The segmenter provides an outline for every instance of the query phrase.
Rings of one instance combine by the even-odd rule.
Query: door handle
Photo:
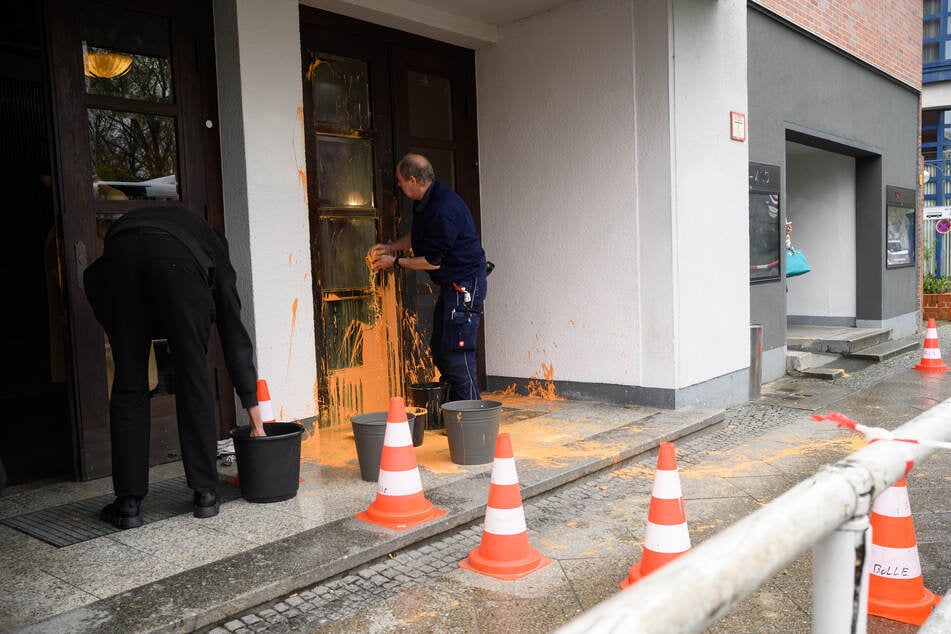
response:
[[[88,263],[86,246],[84,241],[80,240],[74,244],[74,249],[77,277],[77,284],[79,288],[84,288],[84,272]]]

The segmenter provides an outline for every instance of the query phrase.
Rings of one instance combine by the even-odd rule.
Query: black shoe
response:
[[[213,491],[209,492],[200,492],[196,491],[194,494],[194,517],[201,518],[209,518],[215,516],[219,513],[219,501],[217,493]]]
[[[103,508],[100,514],[100,519],[107,522],[120,529],[129,529],[139,527],[143,524],[140,507],[140,499],[135,497],[122,496]]]

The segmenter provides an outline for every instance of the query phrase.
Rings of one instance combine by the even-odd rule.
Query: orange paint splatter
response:
[[[292,138],[292,144],[297,171],[297,176],[302,192],[305,205],[308,205],[308,197],[306,167],[306,160],[302,160],[299,148],[300,143],[298,139],[303,139],[305,134],[305,126],[303,106],[299,105],[296,109],[298,125]]]
[[[309,65],[305,75],[308,81],[313,81],[314,73],[316,69],[322,62],[319,58],[315,58]]]
[[[341,351],[348,354],[347,366],[329,370],[326,375],[328,402],[321,413],[321,424],[327,426],[348,425],[353,415],[378,411],[386,411],[390,396],[402,394],[404,389],[399,350],[400,342],[397,314],[399,309],[393,276],[382,276],[376,287],[369,324],[357,318],[337,330],[342,333],[340,341],[352,347]]]
[[[299,299],[295,298],[292,303],[292,314],[291,318],[289,340],[288,345],[287,362],[285,372],[285,385],[288,384],[290,375],[293,349],[293,342],[296,325],[299,303]],[[281,420],[283,420],[283,404],[281,408]]]
[[[516,387],[517,384],[513,383],[504,389],[495,393],[499,396],[513,396],[517,394]]]
[[[544,383],[533,376],[529,381],[527,385],[528,395],[549,400],[566,400],[558,395],[553,381],[554,373],[553,364],[548,364],[542,363],[542,371]]]

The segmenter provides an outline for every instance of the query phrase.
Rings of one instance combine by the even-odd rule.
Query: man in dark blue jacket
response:
[[[444,380],[451,384],[450,400],[480,400],[476,371],[477,336],[486,290],[486,259],[469,208],[457,194],[436,180],[432,166],[424,156],[417,154],[406,154],[397,165],[397,181],[404,194],[414,201],[411,231],[388,244],[376,244],[370,249],[371,269],[377,270],[402,268],[427,271],[434,282],[440,285],[440,293],[434,311],[431,351],[434,361]],[[412,257],[402,257],[399,253],[412,247]]]
[[[109,336],[115,367],[110,403],[110,428],[113,482],[116,500],[104,508],[100,518],[123,530],[142,525],[140,504],[148,489],[150,406],[148,379],[149,344],[156,335],[168,339],[174,367],[176,414],[187,484],[194,490],[194,517],[210,517],[218,514],[217,479],[217,442],[212,383],[205,360],[212,323],[217,322],[227,369],[243,406],[248,409],[252,436],[265,436],[258,405],[252,343],[240,317],[240,302],[236,287],[236,277],[224,238],[197,215],[179,206],[152,206],[131,211],[113,224],[106,237],[103,256],[84,271],[84,289],[96,316]]]

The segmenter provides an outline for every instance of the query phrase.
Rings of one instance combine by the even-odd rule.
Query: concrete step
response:
[[[786,371],[801,372],[806,369],[821,366],[834,360],[839,358],[839,355],[795,350],[787,350],[786,357]]]
[[[916,334],[905,338],[887,341],[864,348],[846,355],[853,358],[865,359],[877,362],[881,362],[922,346],[922,338]]]
[[[823,367],[811,367],[800,372],[802,376],[829,380],[833,380],[845,376],[845,371],[843,368],[822,366]]]
[[[889,340],[891,335],[891,328],[859,328],[816,326],[790,325],[787,330],[787,348],[800,351],[841,354],[849,354],[878,344]]]
[[[786,365],[787,372],[794,375],[834,380],[870,363],[878,363],[921,346],[921,337],[915,335],[898,340],[890,340],[891,328],[848,328],[817,326],[790,325],[788,329]]]

